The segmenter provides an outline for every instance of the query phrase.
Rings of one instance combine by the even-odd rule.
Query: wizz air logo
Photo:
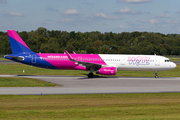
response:
[[[149,65],[150,63],[150,57],[136,56],[138,57],[128,57],[129,66],[130,65],[138,65],[136,66],[143,65]]]

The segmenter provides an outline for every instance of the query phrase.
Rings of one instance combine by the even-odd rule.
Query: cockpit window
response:
[[[169,60],[165,60],[165,62],[172,62]]]

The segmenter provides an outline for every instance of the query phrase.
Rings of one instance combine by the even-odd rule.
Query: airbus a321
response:
[[[155,71],[155,78],[159,78],[157,72],[160,71],[172,70],[172,69],[176,68],[176,64],[172,62],[167,58],[162,56],[154,55],[135,55],[113,54],[76,54],[73,50],[73,54],[69,54],[65,49],[65,53],[36,53],[32,51],[31,50],[16,32],[15,30],[7,30],[9,38],[12,51],[12,54],[5,55],[4,57],[11,60],[25,64],[43,68],[55,69],[64,70],[83,70],[90,71],[89,75],[88,73],[88,78],[93,78],[93,74],[94,70],[97,74],[106,75],[116,75],[117,71],[119,70],[126,71],[124,70],[131,71]]]

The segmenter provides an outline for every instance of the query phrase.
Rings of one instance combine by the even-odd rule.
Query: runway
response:
[[[153,93],[174,92],[180,92],[180,79],[179,77],[169,78],[157,78],[159,79],[151,78],[143,78],[123,77],[104,77],[88,78],[85,76],[72,76],[68,77],[64,76],[27,76],[7,75],[0,75],[0,77],[20,77],[35,78],[49,82],[56,83],[54,84],[64,85],[60,87],[1,87],[0,90],[0,94],[3,95],[13,94],[14,95],[34,95],[61,94],[105,94],[124,93]]]

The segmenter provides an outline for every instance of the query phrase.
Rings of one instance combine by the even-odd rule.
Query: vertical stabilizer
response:
[[[32,52],[28,46],[26,44],[16,32],[15,30],[7,30],[10,42],[12,51],[13,54],[24,53],[32,53]]]

